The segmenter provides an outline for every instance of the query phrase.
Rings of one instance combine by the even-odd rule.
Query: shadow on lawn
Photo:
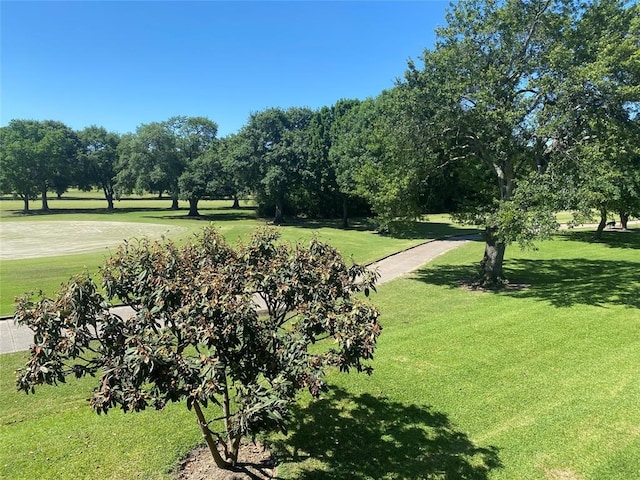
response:
[[[44,216],[42,217],[64,214],[81,214],[104,215],[110,215],[126,213],[145,212],[157,212],[170,211],[170,208],[140,207],[136,207],[114,208],[113,210],[109,210],[106,208],[51,208],[48,210],[42,210],[38,209],[32,210],[26,213],[18,210],[10,212],[10,215],[17,216]]]
[[[640,249],[640,230],[636,229],[625,231],[620,230],[608,231],[603,231],[601,240],[594,240],[594,235],[595,231],[568,231],[562,232],[561,236],[570,241],[575,241],[600,244],[613,248],[619,248]]]
[[[237,221],[240,220],[256,220],[255,209],[251,210],[245,209],[231,209],[216,209],[214,213],[202,213],[197,216],[189,216],[188,211],[182,210],[177,211],[173,210],[174,214],[156,215],[147,216],[147,218],[161,218],[165,220],[179,221],[184,220],[210,222]]]
[[[292,218],[287,220],[283,225],[288,227],[310,229],[330,228],[338,230],[367,232],[376,233],[390,238],[414,240],[441,238],[478,233],[478,230],[466,228],[460,228],[448,223],[434,222],[411,222],[404,224],[400,227],[395,228],[390,232],[382,233],[376,232],[376,223],[370,219],[354,219],[350,220],[350,226],[346,229],[342,228],[340,219],[312,219]]]
[[[303,461],[309,457],[323,462],[324,466],[303,470],[296,477],[305,480],[383,478],[423,479],[436,478],[442,479],[479,480],[487,479],[490,471],[502,467],[496,446],[480,447],[475,445],[466,434],[454,428],[445,414],[433,411],[427,407],[409,406],[364,394],[354,397],[340,389],[332,391],[327,397],[311,403],[307,408],[294,410],[293,429],[287,439],[273,445],[276,455],[289,463]]]
[[[518,287],[492,292],[492,293],[520,298],[532,298],[547,302],[556,307],[570,307],[577,304],[599,306],[615,304],[640,309],[640,284],[639,279],[640,263],[609,260],[592,260],[583,258],[542,260],[518,259],[505,261],[505,274],[511,285]],[[456,288],[465,283],[477,273],[477,265],[440,265],[417,271],[415,278],[429,284],[450,286]]]

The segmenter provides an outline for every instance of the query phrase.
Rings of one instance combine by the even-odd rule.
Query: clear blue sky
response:
[[[273,107],[305,106],[315,108],[335,103],[339,98],[364,98],[378,95],[382,90],[392,87],[395,79],[403,75],[408,58],[418,59],[424,48],[433,46],[435,26],[443,24],[449,1],[383,2],[356,1],[288,2],[254,2],[78,1],[14,2],[0,1],[1,69],[0,125],[5,125],[13,118],[62,121],[76,130],[94,124],[121,133],[134,131],[139,124],[165,120],[174,115],[205,116],[218,123],[220,137],[237,131],[245,124],[250,113]]]

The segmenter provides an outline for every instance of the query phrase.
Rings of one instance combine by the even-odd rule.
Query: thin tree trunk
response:
[[[227,457],[230,461],[230,465],[234,467],[237,465],[239,447],[240,435],[234,435],[232,426],[230,422],[231,416],[231,408],[228,388],[225,381],[225,387],[223,393],[223,412],[225,428],[228,440],[228,444],[230,447],[230,451],[227,451]]]
[[[29,206],[29,198],[26,194],[23,198],[24,206],[24,213],[30,213]]]
[[[232,465],[222,458],[216,446],[215,442],[207,425],[206,420],[198,402],[196,400],[193,405],[203,436],[208,446],[216,465],[220,468],[225,469],[231,469]]]
[[[503,271],[504,256],[506,248],[505,241],[499,241],[495,236],[495,230],[491,227],[486,227],[484,235],[485,239],[485,250],[483,258],[480,265],[480,277],[479,282],[483,287],[490,288],[500,288],[506,283]]]
[[[279,194],[276,199],[275,212],[274,219],[273,223],[276,225],[281,225],[283,222],[283,203],[284,203],[281,195]]]
[[[346,195],[342,195],[342,228],[346,229],[349,228],[348,207],[348,200]]]
[[[178,198],[177,195],[172,195],[172,202],[171,209],[174,210],[178,210],[179,208]]]
[[[188,216],[199,216],[198,207],[199,198],[190,198],[189,201],[189,212]]]
[[[48,201],[47,194],[47,189],[48,188],[44,187],[41,189],[42,205],[41,210],[44,211],[49,211]]]
[[[600,215],[601,214],[600,222],[594,235],[594,240],[599,240],[602,238],[602,234],[606,226],[607,220],[607,210],[605,209],[601,209]]]
[[[234,209],[238,209],[240,208],[238,195],[236,194],[234,194],[233,197],[233,203],[232,208]]]
[[[103,187],[103,191],[108,205],[108,211],[113,211],[114,209],[114,204],[113,199],[114,195],[113,190],[112,190],[107,187]]]
[[[620,215],[620,219],[621,225],[622,230],[627,230],[628,228],[629,214],[625,212],[622,212],[618,215]]]

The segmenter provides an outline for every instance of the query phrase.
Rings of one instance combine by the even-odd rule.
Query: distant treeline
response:
[[[612,0],[460,0],[450,7],[445,27],[438,28],[435,49],[425,51],[418,62],[410,61],[403,78],[376,97],[360,101],[345,99],[316,110],[299,107],[286,109],[272,108],[252,114],[238,133],[218,139],[216,122],[203,117],[175,117],[162,122],[139,125],[135,132],[120,136],[95,126],[77,132],[56,121],[14,120],[0,130],[0,191],[22,197],[26,211],[30,200],[41,194],[43,209],[47,209],[46,192],[63,192],[70,187],[103,189],[109,209],[119,194],[148,191],[170,196],[176,209],[180,198],[189,201],[191,215],[198,215],[198,200],[253,194],[261,212],[281,224],[287,216],[340,217],[346,227],[350,215],[374,214],[382,225],[395,218],[411,218],[430,211],[452,211],[459,220],[483,226],[488,247],[482,266],[490,282],[500,277],[505,245],[515,241],[525,246],[556,228],[554,212],[565,208],[586,214],[600,212],[600,233],[613,212],[624,221],[640,214],[640,6],[635,2]]]

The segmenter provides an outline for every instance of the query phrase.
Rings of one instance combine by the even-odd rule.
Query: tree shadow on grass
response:
[[[621,305],[633,308],[640,308],[640,263],[609,260],[594,260],[583,258],[542,260],[520,259],[506,260],[505,265],[505,274],[510,284],[504,290],[492,291],[492,293],[520,298],[531,298],[547,302],[556,307],[570,307],[577,304],[596,306]],[[477,265],[440,265],[422,269],[413,277],[428,284],[448,286],[454,289],[466,284],[477,274]]]
[[[633,308],[640,308],[640,263],[634,262],[607,260],[592,260],[584,258],[570,259],[540,260],[521,259],[510,261],[506,273],[511,282],[531,284],[530,287],[510,293],[519,298],[538,298],[544,300],[557,307],[569,307],[576,304],[598,306],[613,305],[621,305]]]
[[[189,216],[187,211],[183,210],[177,211],[173,210],[174,214],[164,215],[151,215],[146,218],[161,218],[164,220],[169,220],[177,222],[187,220],[193,220],[207,222],[221,222],[228,221],[251,220],[259,220],[255,215],[255,211],[251,213],[240,211],[231,210],[227,211],[216,211],[216,213],[202,214],[195,216]]]
[[[441,238],[464,235],[469,235],[479,232],[475,229],[457,227],[449,223],[435,222],[408,222],[394,228],[390,232],[381,233],[376,231],[376,223],[369,219],[351,219],[349,228],[345,229],[341,226],[341,221],[338,219],[308,219],[297,218],[289,220],[283,225],[292,227],[310,229],[328,228],[376,233],[391,238],[400,239],[415,240]]]
[[[10,214],[18,217],[22,216],[31,217],[43,216],[41,217],[53,216],[65,214],[80,214],[103,215],[107,216],[111,215],[127,213],[146,212],[156,212],[161,213],[165,211],[170,211],[170,208],[140,207],[133,207],[115,208],[111,210],[96,207],[97,208],[51,208],[47,210],[36,209],[25,212],[21,210],[12,211]]]
[[[568,231],[562,232],[561,236],[570,241],[576,241],[590,243],[594,243],[607,246],[613,248],[640,249],[640,229],[626,230],[628,231],[616,230],[603,231],[601,240],[594,240],[594,231]]]
[[[294,428],[286,439],[276,442],[272,447],[279,459],[295,463],[311,458],[319,460],[323,465],[314,464],[296,476],[302,480],[391,478],[418,479],[480,480],[487,479],[491,470],[502,467],[497,448],[492,446],[482,447],[475,445],[466,434],[455,429],[445,414],[420,406],[409,406],[367,394],[353,396],[341,389],[332,390],[326,397],[313,402],[307,407],[294,410],[292,423]]]

